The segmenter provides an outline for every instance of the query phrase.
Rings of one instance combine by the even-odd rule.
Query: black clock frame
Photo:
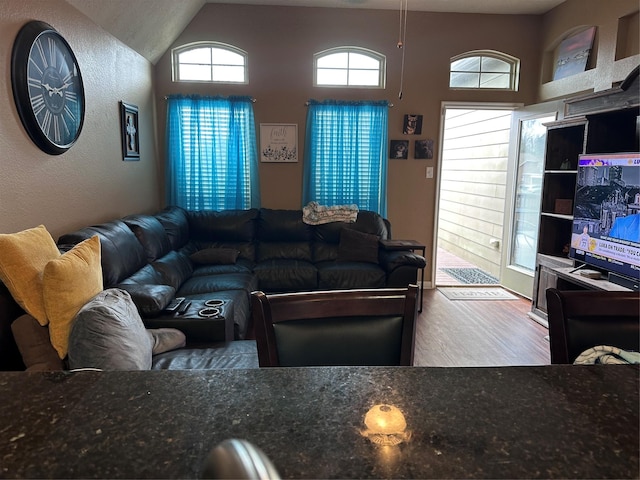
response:
[[[26,131],[34,143],[43,151],[52,155],[58,155],[67,151],[77,140],[82,130],[85,113],[85,103],[84,86],[78,62],[70,46],[63,36],[50,25],[41,21],[30,21],[22,27],[17,36],[13,46],[11,62],[11,73],[13,97],[19,116]],[[37,38],[44,33],[48,33],[56,36],[59,41],[66,47],[77,71],[77,76],[80,87],[79,97],[80,105],[80,117],[77,132],[70,143],[63,145],[54,144],[42,131],[37,120],[31,104],[28,86],[28,65],[30,52]]]

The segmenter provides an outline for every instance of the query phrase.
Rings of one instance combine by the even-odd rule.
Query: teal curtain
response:
[[[320,102],[311,99],[308,103],[304,159],[303,206],[312,200],[324,205],[357,204],[360,209],[374,211],[386,217],[387,203],[387,177],[388,101],[341,101],[329,100]]]
[[[257,144],[252,100],[248,97],[209,97],[172,95],[167,98],[167,115],[166,138],[167,149],[166,174],[166,196],[168,205],[176,205],[189,210],[201,210],[206,209],[219,210],[260,208]]]

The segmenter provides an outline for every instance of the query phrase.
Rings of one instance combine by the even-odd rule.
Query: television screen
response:
[[[635,279],[640,278],[640,153],[623,153],[619,154],[590,154],[580,155],[578,163],[570,253],[570,257],[592,266]]]

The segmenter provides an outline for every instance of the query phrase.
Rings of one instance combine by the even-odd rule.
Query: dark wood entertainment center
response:
[[[545,292],[547,288],[607,290],[629,290],[624,287],[608,282],[606,278],[595,280],[570,272],[577,266],[568,256],[568,245],[570,241],[573,216],[567,206],[573,200],[575,192],[578,160],[579,154],[598,153],[637,152],[640,148],[640,90],[639,67],[636,67],[620,85],[608,90],[565,100],[564,119],[546,124],[548,129],[542,187],[542,197],[531,315],[536,321],[546,324],[547,310]]]

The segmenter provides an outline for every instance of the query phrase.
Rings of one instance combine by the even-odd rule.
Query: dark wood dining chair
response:
[[[624,350],[638,351],[640,346],[640,293],[630,291],[561,291],[550,287],[546,292],[548,315],[551,360],[551,364],[572,364],[581,353],[590,348],[603,345],[617,347]]]
[[[413,361],[418,286],[410,285],[406,288],[361,289],[274,294],[252,292],[252,319],[257,345],[260,366],[333,366],[412,365]]]

